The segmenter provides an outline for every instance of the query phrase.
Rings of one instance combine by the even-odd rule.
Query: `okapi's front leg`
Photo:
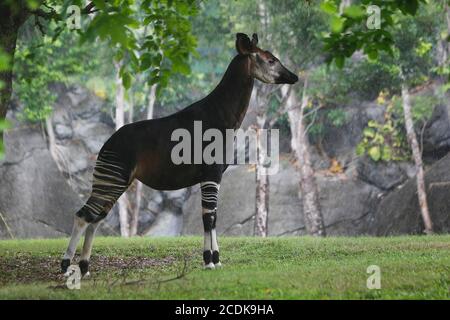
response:
[[[202,217],[204,229],[204,247],[203,258],[206,269],[213,269],[217,267],[221,267],[221,264],[219,260],[219,249],[217,241],[216,223],[217,217],[217,207],[219,187],[218,183],[211,181],[201,182],[202,204]]]

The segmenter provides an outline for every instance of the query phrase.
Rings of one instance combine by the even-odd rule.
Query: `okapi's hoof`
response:
[[[81,260],[80,259],[79,266],[81,273],[82,277],[90,275],[89,274],[89,261],[85,260]]]
[[[211,258],[213,263],[215,264],[219,263],[219,251],[215,250],[212,252],[212,256]]]
[[[204,269],[207,270],[211,270],[215,269],[215,265],[211,262],[208,264],[204,265]]]
[[[63,259],[61,262],[61,273],[65,274],[66,273],[68,268],[70,265],[70,259]]]

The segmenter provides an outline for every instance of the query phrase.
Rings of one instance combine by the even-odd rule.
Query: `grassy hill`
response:
[[[0,299],[317,299],[450,299],[450,235],[445,236],[374,238],[363,237],[318,239],[307,237],[265,238],[220,238],[222,260],[224,267],[219,270],[206,271],[202,269],[201,257],[203,240],[199,237],[160,238],[97,238],[94,243],[90,277],[81,281],[81,290],[69,290],[65,285],[65,280],[59,273],[60,258],[69,239],[35,240],[0,240]],[[367,267],[371,265],[378,265],[381,271],[381,289],[368,290],[366,283],[368,276]]]

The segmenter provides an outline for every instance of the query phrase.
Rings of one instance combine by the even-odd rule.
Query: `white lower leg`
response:
[[[212,245],[211,236],[211,232],[209,231],[205,231],[204,234],[204,253],[203,255],[206,269],[212,269],[214,268],[214,264],[211,260],[212,248],[211,243]]]
[[[216,267],[220,267],[222,266],[219,260],[219,249],[217,239],[217,233],[215,227],[211,232],[211,244],[212,248],[211,248],[213,255],[213,262],[215,266]]]
[[[76,248],[81,237],[86,228],[87,228],[88,224],[84,219],[80,218],[77,216],[75,216],[73,228],[70,241],[67,249],[64,255],[63,259],[65,259],[72,260],[75,254],[76,250]]]
[[[94,223],[89,225],[86,230],[83,246],[82,252],[81,254],[79,266],[83,277],[86,277],[90,275],[89,270],[89,260],[91,255],[92,249],[93,240],[95,235],[95,232],[98,226],[98,223]]]
[[[97,227],[98,227],[98,223],[94,223],[96,224],[90,224],[87,228],[85,235],[82,252],[81,255],[80,260],[84,260],[89,261],[91,254],[93,241]]]

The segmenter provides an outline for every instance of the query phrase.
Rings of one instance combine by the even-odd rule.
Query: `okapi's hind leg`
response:
[[[92,250],[93,238],[94,240],[95,233],[100,223],[101,222],[97,222],[95,223],[91,223],[87,228],[85,234],[82,252],[81,255],[79,265],[81,273],[84,277],[84,275],[88,276],[89,274],[89,262]]]
[[[123,161],[118,157],[116,153],[109,151],[102,151],[98,157],[94,171],[94,178],[91,196],[86,203],[75,215],[74,225],[69,245],[61,263],[61,270],[65,274],[74,256],[77,246],[82,234],[86,230],[85,238],[83,248],[79,265],[82,275],[88,274],[89,264],[89,260],[92,248],[92,242],[97,228],[100,221],[104,219],[119,197],[127,190],[133,179],[132,172],[129,165],[125,165]]]
[[[68,268],[70,265],[75,253],[77,245],[83,233],[87,229],[88,224],[85,220],[75,215],[73,226],[71,237],[68,247],[61,262],[61,269],[63,273],[66,273]]]
[[[211,181],[201,182],[202,206],[202,217],[204,229],[204,248],[203,257],[205,269],[212,269],[221,267],[221,264],[219,260],[219,249],[217,241],[216,223],[217,217],[217,207],[219,187],[218,183]]]

